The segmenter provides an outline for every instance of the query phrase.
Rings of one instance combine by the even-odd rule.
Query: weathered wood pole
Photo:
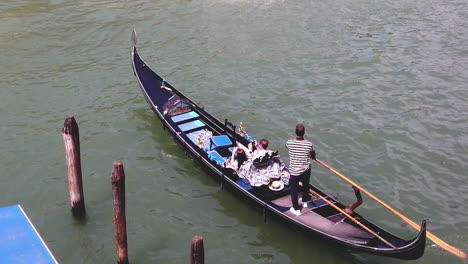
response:
[[[116,161],[113,166],[111,177],[112,185],[113,207],[114,216],[115,236],[116,245],[117,251],[117,264],[128,264],[127,236],[126,227],[125,192],[125,176],[122,162]]]
[[[195,236],[192,240],[191,247],[191,264],[204,264],[204,252],[203,237],[199,236]]]
[[[85,206],[83,190],[81,166],[80,153],[79,130],[78,124],[77,124],[73,115],[68,115],[64,123],[64,127],[62,129],[62,134],[64,142],[65,148],[65,153],[68,172],[68,177],[69,189],[72,211],[73,216],[78,217],[85,217]]]

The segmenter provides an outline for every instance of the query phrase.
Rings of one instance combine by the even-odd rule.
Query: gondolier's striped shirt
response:
[[[310,168],[311,162],[311,152],[314,151],[313,144],[309,141],[301,138],[292,139],[287,141],[286,146],[289,152],[289,161],[290,165],[289,166],[290,174],[293,176],[298,176]]]

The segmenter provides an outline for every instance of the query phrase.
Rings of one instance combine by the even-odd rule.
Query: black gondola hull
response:
[[[249,191],[241,186],[220,166],[208,158],[206,153],[202,150],[192,141],[187,138],[188,132],[184,132],[163,110],[165,103],[175,97],[180,98],[202,119],[206,128],[220,135],[225,134],[230,135],[230,138],[243,144],[248,144],[247,140],[236,134],[234,129],[226,125],[208,113],[165,81],[148,67],[140,57],[134,44],[132,50],[132,67],[146,101],[161,121],[164,127],[181,146],[184,150],[188,152],[197,163],[202,165],[203,169],[213,176],[221,185],[246,201],[266,217],[273,217],[302,233],[310,234],[313,238],[327,241],[328,243],[353,252],[365,253],[407,260],[417,259],[424,254],[426,238],[426,221],[422,222],[421,229],[419,233],[414,239],[407,241],[393,235],[362,218],[364,223],[371,229],[376,231],[388,240],[393,240],[397,248],[391,248],[374,238],[366,242],[357,243],[317,228],[300,221],[281,210],[271,200],[256,194],[254,191]],[[308,186],[318,193],[326,195],[313,185]],[[330,198],[339,205],[342,206],[339,202]]]

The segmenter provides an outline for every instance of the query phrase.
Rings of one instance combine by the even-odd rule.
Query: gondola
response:
[[[236,127],[226,119],[223,123],[184,95],[156,73],[141,59],[136,47],[137,37],[134,31],[132,37],[132,68],[145,99],[152,109],[162,122],[163,126],[187,152],[224,186],[256,208],[262,210],[265,216],[274,217],[289,226],[304,233],[316,240],[328,242],[332,245],[354,253],[364,253],[400,259],[409,260],[420,258],[424,254],[426,238],[426,220],[422,221],[421,229],[414,239],[406,240],[390,233],[372,223],[356,212],[352,212],[352,217],[358,220],[366,229],[352,221],[331,205],[333,204],[343,210],[346,206],[308,182],[303,190],[318,193],[320,198],[316,196],[307,208],[303,208],[301,216],[296,216],[289,211],[291,203],[289,186],[285,185],[281,190],[251,186],[245,179],[240,179],[234,170],[226,168],[221,164],[231,155],[232,148],[237,144],[241,146],[247,146],[250,140],[236,132]]]

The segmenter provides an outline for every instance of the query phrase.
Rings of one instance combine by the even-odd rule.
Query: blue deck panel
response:
[[[199,114],[193,111],[190,112],[178,115],[171,117],[172,120],[176,123],[180,122],[194,118],[199,117]]]
[[[190,133],[186,134],[189,139],[195,144],[197,145],[199,144],[198,140],[198,136],[201,134],[202,135],[203,145],[202,149],[203,149],[208,152],[210,144],[209,140],[203,140],[205,137],[205,130],[198,130]]]
[[[202,121],[198,120],[197,120],[190,122],[179,125],[179,127],[183,132],[195,129],[204,127],[205,125]]]
[[[0,263],[10,263],[14,264],[19,263],[29,263],[52,264],[58,263],[53,256],[19,204],[18,205],[0,208]]]
[[[204,130],[199,130],[197,131],[196,131],[186,134],[189,139],[195,144],[198,144],[198,135],[204,132]]]

